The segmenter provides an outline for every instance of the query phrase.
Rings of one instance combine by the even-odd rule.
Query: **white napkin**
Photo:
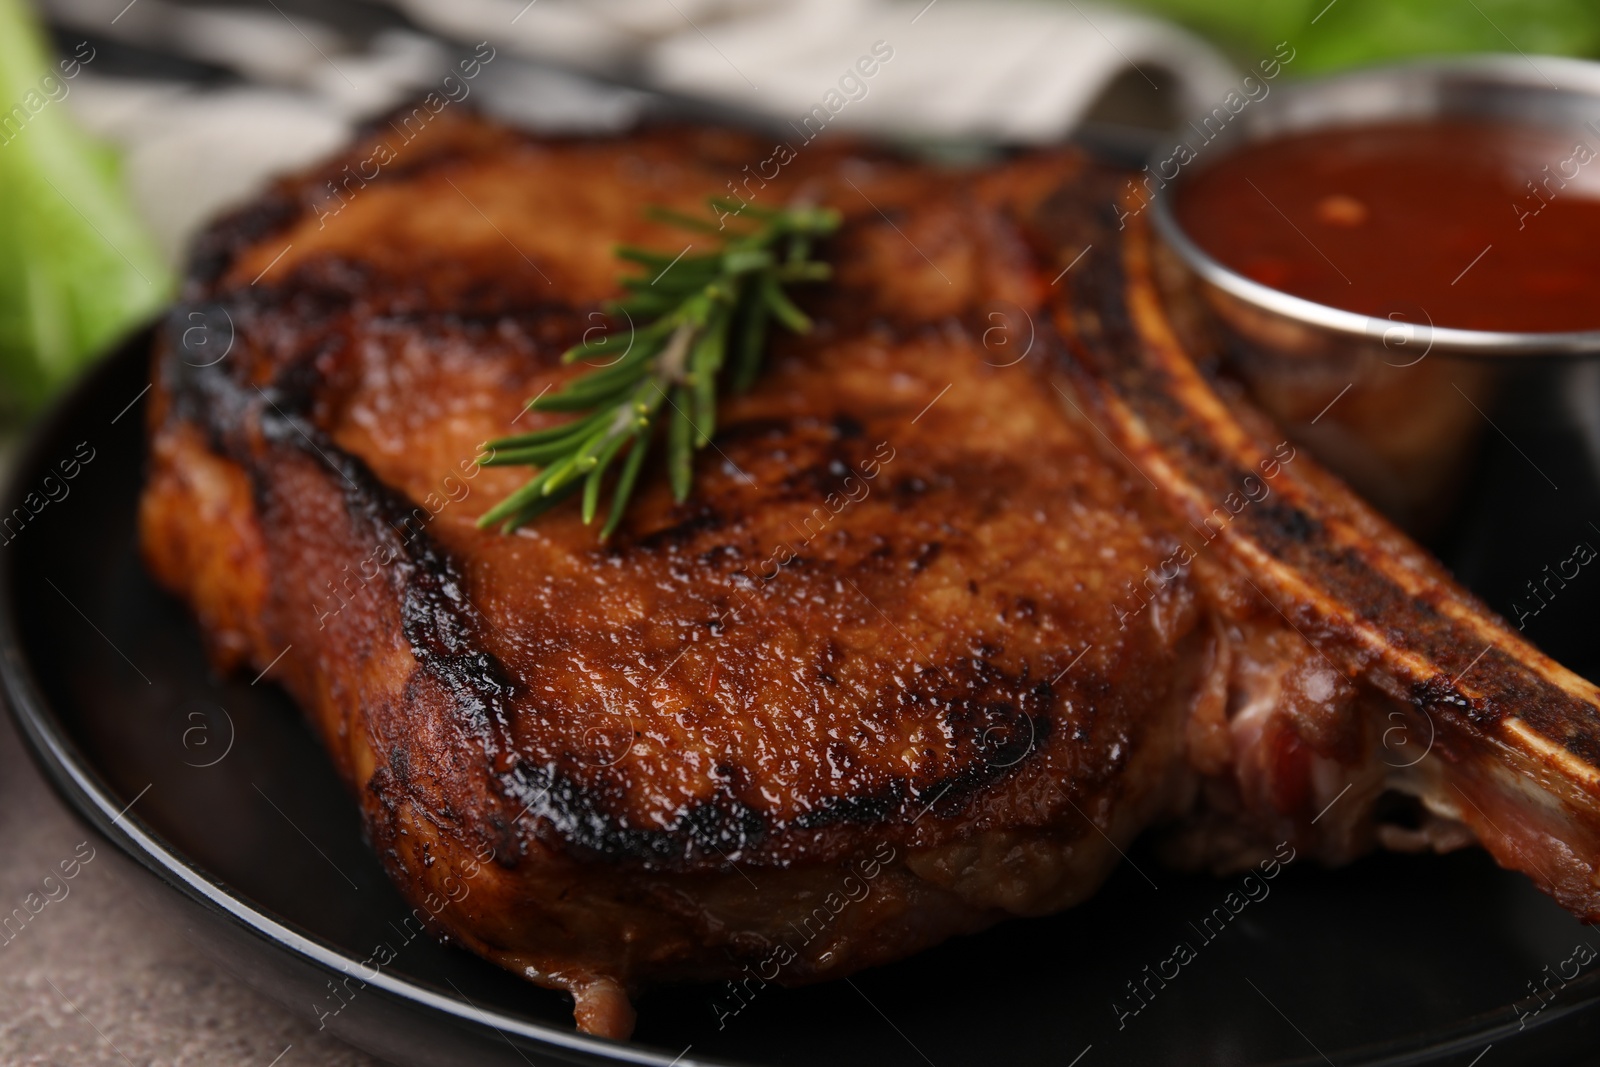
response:
[[[1067,136],[1115,78],[1144,77],[1175,97],[1170,110],[1181,114],[1222,99],[1233,83],[1231,67],[1211,47],[1170,24],[1128,12],[1067,0],[390,0],[417,23],[469,50],[486,40],[499,51],[472,86],[473,103],[510,121],[545,130],[625,128],[648,99],[619,80],[786,121],[802,140],[824,127],[926,137],[980,137],[1012,142],[1052,142]],[[104,76],[91,62],[73,84],[68,104],[91,131],[121,145],[134,199],[175,263],[194,233],[222,210],[253,195],[272,177],[322,158],[348,137],[356,123],[440,84],[458,48],[407,30],[387,30],[357,44],[314,17],[158,0],[41,0],[46,13],[59,24],[231,68],[252,84],[223,90]]]
[[[1069,134],[1114,79],[1132,70],[1156,85],[1172,85],[1175,115],[1200,110],[1226,95],[1236,76],[1230,64],[1207,43],[1169,23],[1132,12],[1066,0],[497,0],[391,0],[421,25],[461,39],[487,39],[522,54],[612,76],[636,76],[651,87],[797,122],[836,89],[847,104],[830,114],[840,127],[936,137],[980,136],[1021,142],[1051,142]],[[878,44],[893,55],[870,79],[862,76],[855,64]]]

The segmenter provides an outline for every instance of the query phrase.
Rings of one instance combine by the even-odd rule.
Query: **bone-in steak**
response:
[[[1281,840],[1335,863],[1374,845],[1446,847],[1479,836],[1574,907],[1594,916],[1592,815],[1550,820],[1523,834],[1488,832],[1494,798],[1517,796],[1504,725],[1566,685],[1565,721],[1592,714],[1593,690],[1525,646],[1237,397],[1226,407],[1179,350],[1160,353],[1161,312],[1103,206],[1115,182],[1073,150],[1036,154],[985,170],[947,171],[847,144],[782,151],[748,134],[678,127],[601,140],[536,138],[446,111],[410,142],[388,127],[225,220],[205,235],[157,362],[151,470],[142,508],[143,551],[156,577],[193,604],[218,663],[266,669],[303,705],[354,792],[388,871],[440,932],[536,982],[572,991],[583,1029],[620,1036],[632,1026],[627,992],[653,982],[749,975],[789,984],[842,976],[1016,914],[1043,914],[1087,898],[1145,826],[1167,822],[1169,852],[1190,863],[1250,862]],[[838,207],[846,221],[825,249],[837,279],[800,295],[817,329],[776,339],[757,387],[723,403],[714,445],[697,454],[694,495],[675,506],[663,474],[648,465],[627,520],[606,545],[565,505],[507,537],[474,523],[526,473],[475,464],[482,441],[559,421],[522,404],[576,372],[559,361],[616,293],[615,243],[676,248],[689,238],[644,216],[649,203],[694,211],[730,188],[762,205],[802,198]],[[1350,635],[1403,627],[1425,608],[1502,642],[1475,670],[1501,676],[1493,720],[1422,664],[1435,652]],[[1385,576],[1355,622],[1333,624],[1349,589],[1322,580],[1353,541]],[[183,344],[193,313],[234,324],[235,346],[218,362]],[[1442,737],[1413,767],[1385,716],[1398,709]],[[1544,783],[1583,814],[1594,785],[1564,763]],[[1379,798],[1398,789],[1424,798],[1403,824],[1385,824]],[[1051,281],[1088,245],[1094,250],[1065,280]]]

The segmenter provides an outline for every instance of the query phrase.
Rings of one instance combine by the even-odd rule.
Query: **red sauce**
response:
[[[1184,179],[1176,190],[1175,209],[1180,225],[1202,249],[1230,268],[1268,286],[1337,308],[1380,317],[1396,311],[1415,322],[1419,307],[1434,327],[1547,332],[1600,329],[1600,130],[1562,134],[1490,122],[1434,121],[1321,130],[1253,144]]]

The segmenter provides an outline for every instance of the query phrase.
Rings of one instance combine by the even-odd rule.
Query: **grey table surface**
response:
[[[53,794],[27,756],[8,716],[0,716],[0,882],[0,919],[24,908],[32,917],[0,931],[0,1064],[129,1067],[226,1064],[259,1067],[376,1067],[376,1062],[302,1021],[229,974],[141,906],[124,888],[130,862],[84,829]],[[59,879],[59,863],[90,854],[94,855],[69,882]]]

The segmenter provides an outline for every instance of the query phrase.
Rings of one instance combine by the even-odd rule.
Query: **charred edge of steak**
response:
[[[994,701],[984,704],[979,714],[969,705],[959,705],[946,718],[964,720],[960,725],[982,736],[978,759],[913,797],[908,780],[899,777],[873,795],[842,797],[798,817],[794,824],[802,828],[815,828],[844,823],[875,823],[885,821],[909,801],[919,803],[924,796],[934,798],[925,807],[943,816],[957,812],[966,800],[1002,778],[1045,747],[1053,733],[1054,721],[1043,715],[1036,716],[1012,702]],[[1040,681],[1026,694],[1046,708],[1054,699],[1054,690],[1048,682]],[[985,659],[969,659],[970,674],[988,683],[998,675]]]
[[[776,829],[762,814],[724,792],[686,809],[670,827],[660,829],[627,827],[602,807],[592,790],[551,767],[520,762],[500,779],[508,795],[544,829],[540,839],[557,846],[567,853],[584,857],[636,861],[647,869],[673,870],[689,866],[697,856],[715,856],[718,849],[725,853],[752,847]]]
[[[980,741],[971,761],[919,789],[906,777],[897,777],[869,796],[839,797],[792,820],[772,821],[725,789],[685,810],[670,827],[632,828],[612,814],[603,789],[576,780],[553,765],[537,765],[519,758],[506,735],[519,687],[501,661],[479,639],[488,622],[469,599],[460,563],[428,534],[414,504],[379,479],[364,461],[335,445],[310,419],[316,382],[312,358],[298,358],[265,387],[244,384],[229,370],[229,361],[201,362],[182,358],[181,330],[230,312],[262,298],[240,294],[228,300],[181,304],[171,313],[160,347],[160,367],[174,418],[198,427],[211,450],[248,471],[260,508],[271,489],[268,465],[249,441],[252,426],[270,448],[292,448],[319,462],[342,492],[351,522],[392,554],[401,583],[402,631],[420,671],[449,692],[457,713],[483,745],[497,789],[510,809],[529,815],[539,840],[557,852],[639,863],[648,869],[692,868],[697,859],[748,848],[784,830],[816,831],[837,824],[883,825],[929,796],[943,813],[953,813],[988,786],[1041,756],[1052,733],[1052,722],[1043,712],[1056,696],[1048,683],[999,673],[985,658],[958,659],[929,675],[931,689],[900,692],[899,699],[941,701]],[[676,525],[610,551],[645,550],[689,534]],[[1011,688],[1042,713],[1002,700],[973,701],[967,694],[991,692]],[[506,818],[490,818],[501,845],[514,846],[516,829]],[[692,512],[688,526],[711,520]],[[496,851],[507,860],[517,851],[509,846]]]
[[[281,186],[228,215],[219,223],[205,229],[196,239],[189,251],[190,265],[186,285],[190,293],[215,284],[235,261],[239,252],[269,235],[287,228],[301,216],[303,208],[297,199]]]

